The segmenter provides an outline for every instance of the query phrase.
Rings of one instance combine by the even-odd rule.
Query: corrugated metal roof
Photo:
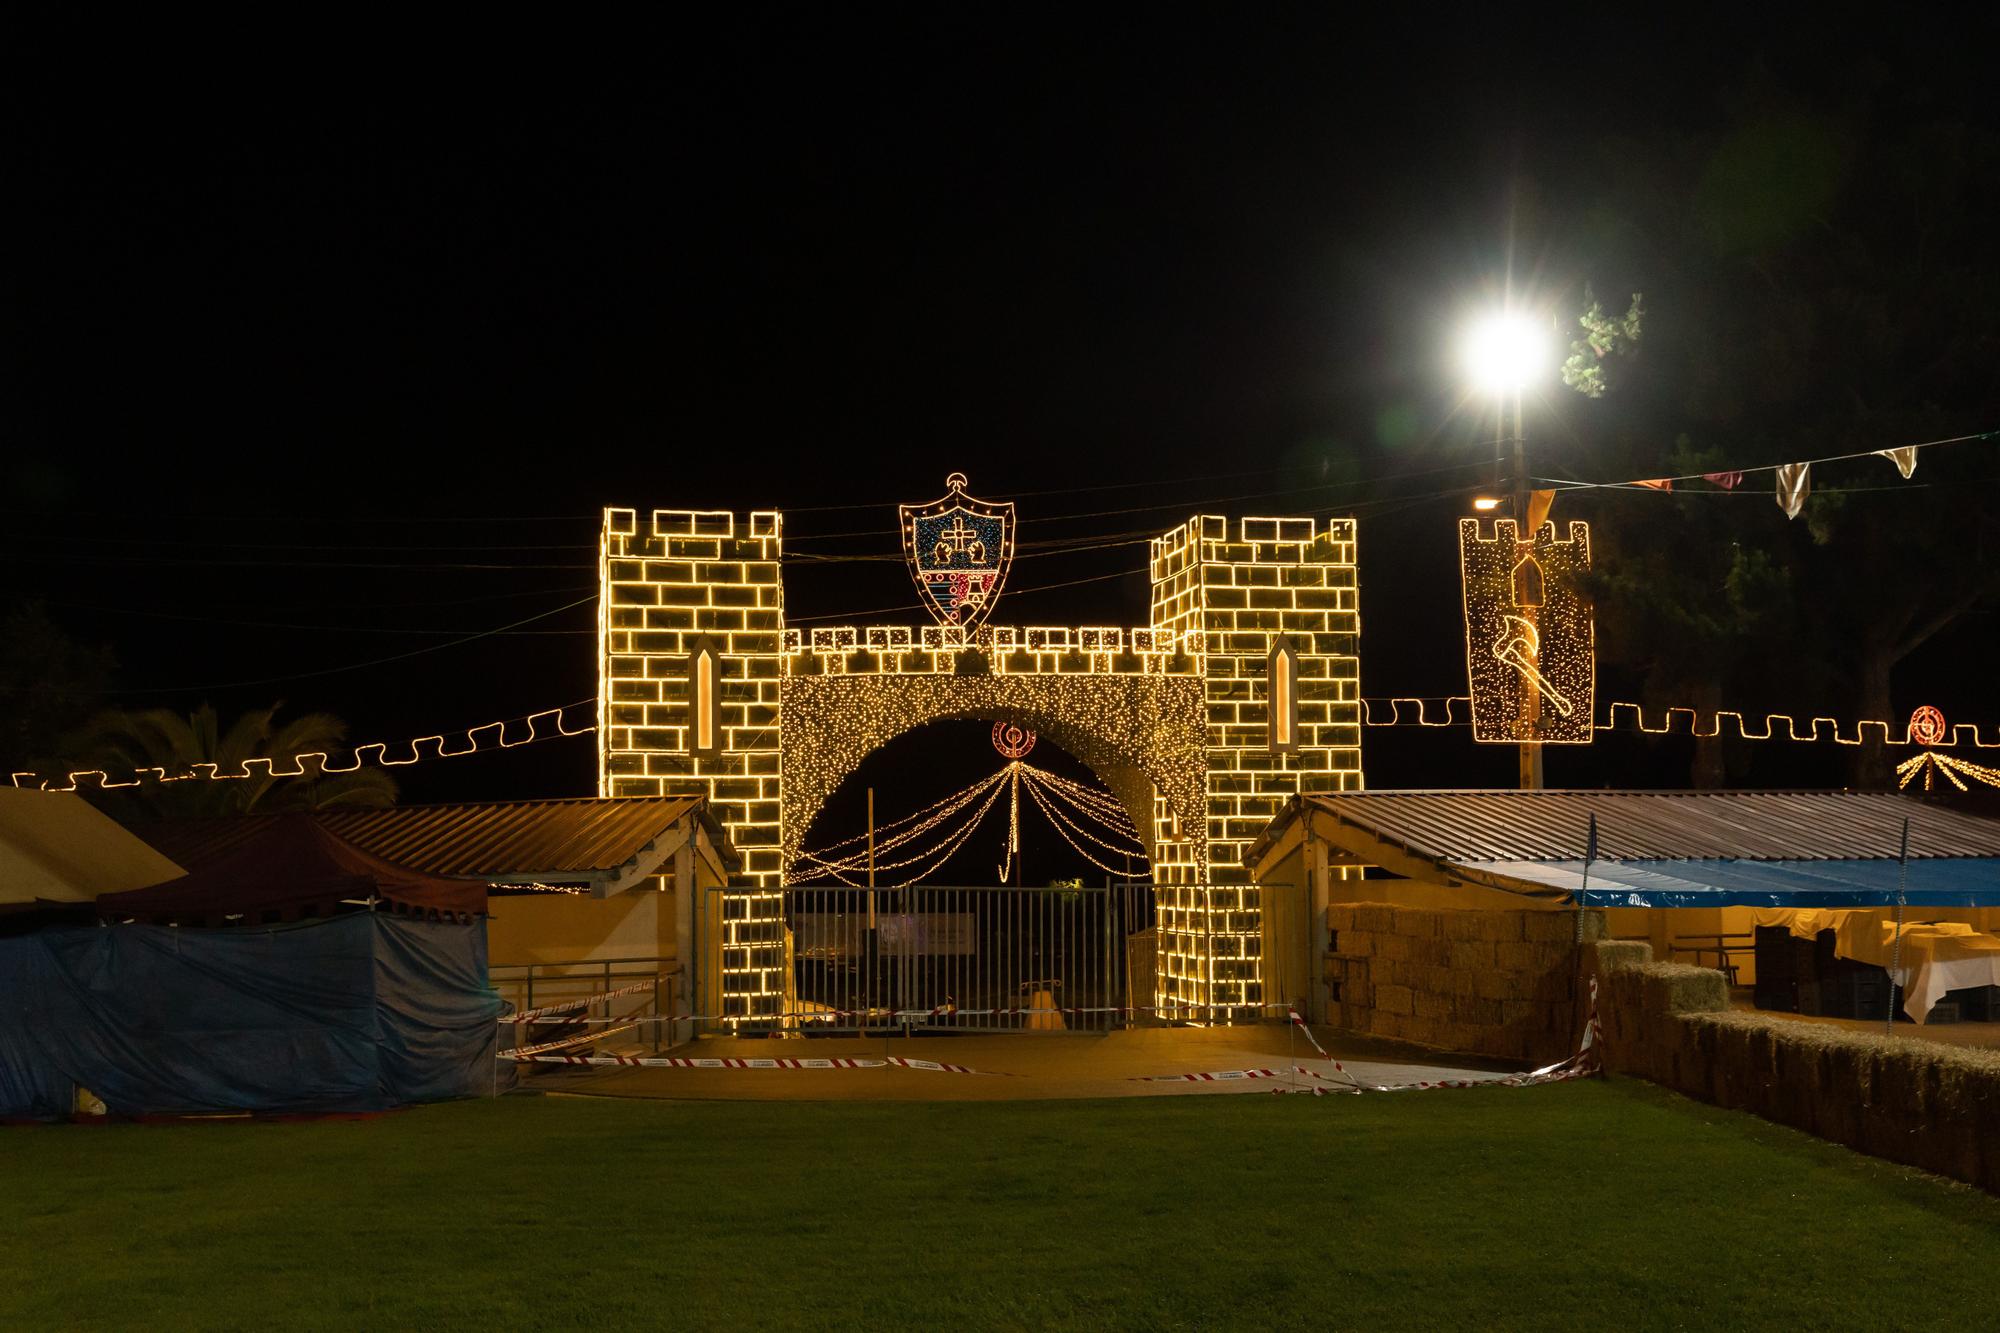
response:
[[[1575,791],[1437,790],[1323,794],[1304,798],[1311,806],[1428,858],[1454,862],[1582,860],[1586,852],[1590,816],[1596,815],[1601,860],[1629,860],[1711,858],[1765,860],[1897,859],[1903,819],[1910,819],[1910,858],[2000,857],[2000,821],[1964,814],[1890,793],[1823,791]]]
[[[579,799],[315,811],[315,819],[338,837],[388,861],[432,874],[472,878],[545,878],[553,881],[609,878],[636,859],[672,825],[703,803],[695,797]],[[250,815],[215,819],[163,822],[135,827],[133,831],[163,854],[191,869],[225,855],[279,815]]]

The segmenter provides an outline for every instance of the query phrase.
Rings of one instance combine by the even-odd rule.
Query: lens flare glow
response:
[[[1549,360],[1549,335],[1526,316],[1511,311],[1484,316],[1469,327],[1463,347],[1464,366],[1476,387],[1483,392],[1496,395],[1516,393],[1545,370]]]

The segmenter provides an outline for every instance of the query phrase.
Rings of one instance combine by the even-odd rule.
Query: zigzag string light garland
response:
[[[365,765],[397,767],[595,733],[595,720],[572,726],[568,713],[596,706],[591,699],[454,732],[433,734],[407,740],[408,757],[390,758],[386,741],[354,747],[346,764],[333,764],[327,751],[244,759],[238,772],[220,772],[218,764],[200,763],[174,775],[161,768],[139,769],[116,781],[104,770],[70,770],[60,780],[25,769],[9,773],[11,786],[57,792],[138,787],[145,782],[303,778],[355,771]],[[1649,723],[1644,704],[1618,700],[1607,706],[1607,720],[1594,724],[1597,732],[1628,730],[1648,735],[1687,735],[1700,740],[1724,734],[1725,718],[1733,722],[1732,740],[1862,745],[1872,732],[1880,745],[1962,745],[1980,749],[2000,749],[2000,738],[1986,740],[1980,725],[1914,718],[1899,731],[1888,721],[1865,719],[1848,725],[1826,715],[1803,719],[1784,713],[1764,714],[1761,729],[1753,731],[1747,715],[1730,709],[1706,715],[1686,706],[1667,706]],[[1470,724],[1469,696],[1361,698],[1362,722],[1369,728],[1401,727],[1446,728]],[[1038,780],[1062,786],[1073,799],[1106,803],[1115,816],[1129,824],[1116,799],[1037,768]],[[966,795],[957,793],[878,830],[878,852],[883,848],[881,833]],[[865,833],[821,849],[821,854],[863,840]],[[1942,769],[1965,763],[1940,755],[1936,762]],[[1913,760],[1912,774],[1928,766]],[[516,727],[526,727],[527,735],[508,733]]]
[[[1901,727],[1887,721],[1867,719],[1848,724],[1824,715],[1803,719],[1782,712],[1763,715],[1761,730],[1753,730],[1746,714],[1729,709],[1706,715],[1682,705],[1656,710],[1657,722],[1649,723],[1644,704],[1621,700],[1607,705],[1607,720],[1594,724],[1597,732],[1628,730],[1650,735],[1681,734],[1703,739],[1725,734],[1725,725],[1734,724],[1729,737],[1746,741],[1788,740],[1799,743],[1830,742],[1853,747],[1868,742],[1871,731],[1878,742],[1893,747],[1913,744],[1968,745],[1982,749],[2000,748],[2000,739],[1987,741],[1979,724],[1958,723],[1949,725],[1949,740],[1944,739],[1945,723],[1936,721],[1938,740],[1926,740],[1915,720]],[[1466,695],[1435,698],[1402,697],[1362,699],[1364,722],[1369,728],[1410,727],[1442,728],[1468,725],[1470,701]]]
[[[221,772],[219,763],[199,763],[173,775],[159,767],[134,770],[127,779],[113,780],[105,770],[75,770],[67,773],[61,785],[53,785],[53,779],[28,770],[9,773],[12,785],[56,792],[75,792],[80,787],[118,789],[138,787],[148,780],[163,783],[193,780],[246,780],[252,778],[312,778],[328,774],[352,772],[368,764],[396,768],[434,759],[453,758],[592,733],[598,729],[594,718],[582,726],[570,726],[566,713],[597,706],[594,699],[458,731],[428,735],[408,741],[409,758],[389,758],[387,742],[354,747],[345,766],[331,763],[328,752],[304,752],[287,757],[273,756],[244,758],[239,772]],[[525,726],[528,734],[509,737],[508,727]],[[426,755],[424,748],[435,745],[435,751]]]

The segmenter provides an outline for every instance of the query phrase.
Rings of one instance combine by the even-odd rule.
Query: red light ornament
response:
[[[1947,734],[1946,719],[1940,710],[1933,706],[1925,705],[1917,709],[1911,716],[1908,728],[1909,741],[1926,746],[1936,746],[1943,742]]]
[[[1001,755],[1012,760],[1022,759],[1035,748],[1036,736],[1034,732],[1004,721],[994,723],[991,735],[992,745]]]

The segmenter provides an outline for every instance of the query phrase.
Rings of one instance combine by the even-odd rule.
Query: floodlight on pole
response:
[[[1505,309],[1480,317],[1467,328],[1462,348],[1464,366],[1476,390],[1493,397],[1496,406],[1495,481],[1500,483],[1503,451],[1508,441],[1506,427],[1509,406],[1512,414],[1512,501],[1517,540],[1532,540],[1533,534],[1519,529],[1529,511],[1530,476],[1527,464],[1523,400],[1527,387],[1545,372],[1550,360],[1552,333],[1521,312]],[[1543,758],[1540,743],[1526,740],[1519,746],[1519,780],[1523,790],[1543,787]],[[1521,694],[1522,734],[1535,735],[1540,706],[1540,694],[1528,689]],[[1499,505],[1482,503],[1489,496],[1475,501],[1475,509],[1485,513]],[[1523,613],[1530,625],[1535,612],[1531,609]]]
[[[1545,369],[1548,361],[1548,336],[1527,317],[1513,312],[1498,312],[1478,319],[1467,330],[1463,351],[1466,369],[1477,389],[1497,397],[1517,394]]]

